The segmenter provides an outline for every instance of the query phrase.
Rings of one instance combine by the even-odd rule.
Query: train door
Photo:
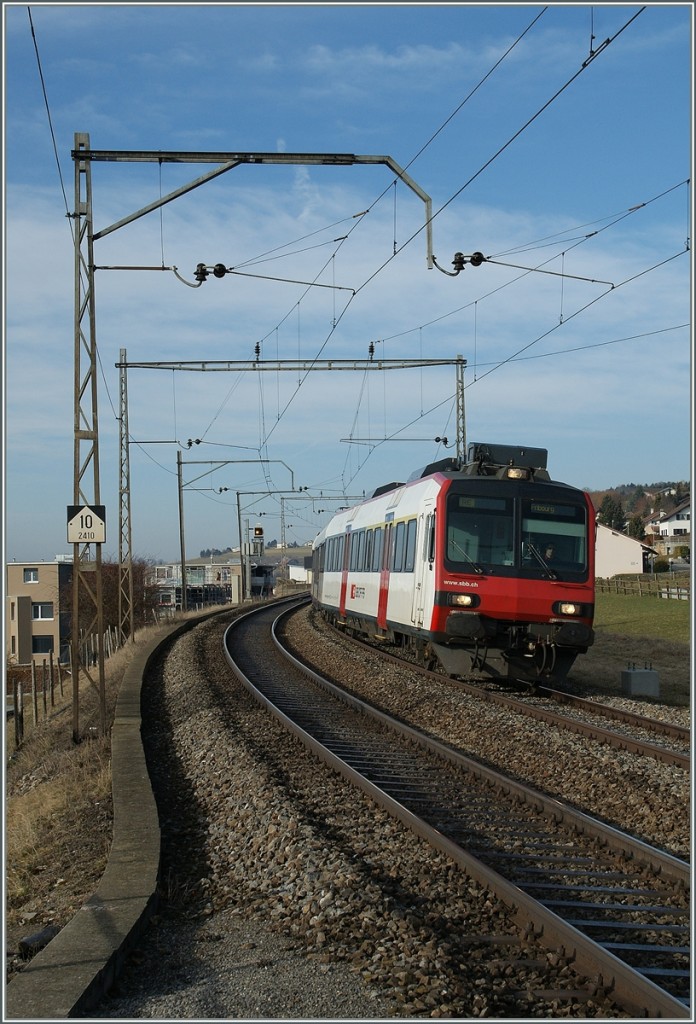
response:
[[[341,571],[341,577],[339,601],[339,609],[341,616],[345,617],[348,573],[350,556],[351,536],[351,526],[348,525],[346,534],[344,536],[343,557]]]
[[[387,630],[387,610],[389,591],[389,583],[391,555],[393,521],[393,513],[387,513],[384,535],[384,544],[382,554],[382,564],[380,573],[377,624],[380,629]]]
[[[414,570],[414,577],[413,600],[411,618],[414,625],[419,629],[423,626],[426,607],[432,608],[434,589],[434,548],[435,526],[435,498],[425,501],[423,510],[419,516],[418,525],[417,554]]]

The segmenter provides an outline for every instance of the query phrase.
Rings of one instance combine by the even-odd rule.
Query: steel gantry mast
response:
[[[456,448],[459,465],[463,466],[466,460],[466,430],[464,386],[464,373],[466,362],[460,354],[456,358]]]
[[[129,638],[134,642],[134,619],[131,541],[131,509],[130,486],[128,409],[127,388],[126,350],[120,349],[119,394],[119,428],[120,448],[119,471],[119,570],[118,609],[120,642],[124,643]]]
[[[425,203],[426,260],[428,269],[435,267],[432,242],[432,200],[389,155],[374,155],[303,153],[140,151],[91,150],[89,133],[75,133],[72,155],[75,171],[74,240],[75,256],[74,345],[74,469],[73,506],[100,507],[99,454],[97,400],[97,358],[94,278],[94,242],[175,200],[240,165],[322,165],[326,166],[385,165]],[[76,743],[79,738],[79,678],[82,671],[99,693],[101,726],[104,731],[106,718],[104,674],[104,622],[102,588],[102,542],[94,540],[95,558],[90,561],[90,544],[73,543],[73,583],[71,652],[73,676],[73,733]],[[93,220],[91,166],[93,162],[216,164],[202,175],[106,227],[95,232]],[[130,527],[131,522],[127,422],[125,416],[125,374],[121,377],[122,393],[120,450],[119,625],[123,636],[127,617],[133,631],[132,570]],[[97,638],[98,684],[81,653],[81,636],[91,636],[95,630]],[[135,267],[129,269],[174,269],[162,267]]]
[[[75,135],[75,207],[74,214],[75,282],[74,311],[74,449],[73,506],[100,506],[99,452],[98,433],[96,320],[95,311],[91,164],[84,156],[89,150],[89,135],[80,133]],[[73,543],[73,562],[71,646],[73,697],[73,741],[79,743],[79,696],[80,674],[84,673],[99,695],[101,733],[105,733],[106,725],[101,544],[96,542],[94,562],[90,560],[90,543]],[[81,643],[81,637],[89,638],[97,633],[97,665],[87,665],[86,646]]]
[[[254,360],[190,360],[126,361],[123,357],[117,367],[122,371],[126,368],[149,369],[190,372],[275,372],[286,371],[296,373],[302,372],[337,371],[385,371],[426,367],[456,365],[456,453],[461,466],[466,458],[466,431],[464,389],[464,375],[466,361],[461,355],[451,358],[376,358],[372,355],[367,359],[261,359],[257,356]]]

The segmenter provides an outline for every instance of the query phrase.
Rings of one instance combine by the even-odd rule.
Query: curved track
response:
[[[478,881],[490,888],[510,907],[521,929],[541,936],[551,949],[573,958],[574,968],[631,1014],[673,1018],[689,1018],[689,865],[483,766],[379,712],[317,676],[283,651],[277,628],[270,632],[278,613],[276,608],[263,608],[232,623],[225,636],[228,661],[249,690],[316,753]]]
[[[480,699],[506,707],[519,713],[607,744],[612,747],[655,759],[691,771],[690,729],[642,716],[560,691],[542,687],[522,697],[515,697],[498,689],[447,677],[449,681]],[[335,633],[350,643],[367,649],[374,655],[396,663],[406,663],[411,670],[433,678],[442,678],[441,673],[431,671],[407,658],[402,658],[344,630],[331,626]],[[621,729],[609,729],[603,724],[607,719],[621,724]],[[556,709],[559,704],[573,709],[571,714],[564,714]],[[664,739],[670,740],[670,745],[665,744]]]

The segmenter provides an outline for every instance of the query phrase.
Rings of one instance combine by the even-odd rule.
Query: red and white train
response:
[[[595,522],[593,503],[585,492],[549,478],[546,449],[477,444],[469,446],[466,464],[460,467],[455,459],[444,459],[413,475],[407,483],[393,483],[377,489],[369,499],[334,516],[313,542],[312,602],[335,624],[411,649],[426,666],[440,664],[447,674],[464,678],[489,677],[529,683],[556,683],[564,679],[575,659],[593,643]]]

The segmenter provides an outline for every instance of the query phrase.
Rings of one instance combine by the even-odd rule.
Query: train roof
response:
[[[550,480],[547,468],[548,450],[534,447],[480,443],[475,443],[468,446],[466,460],[450,457],[428,464],[412,473],[408,479],[409,483],[437,473],[454,474],[465,476],[489,476],[527,478],[535,478],[541,480]],[[401,485],[397,484],[390,484],[375,490],[373,497]],[[510,469],[518,472],[509,473]]]

